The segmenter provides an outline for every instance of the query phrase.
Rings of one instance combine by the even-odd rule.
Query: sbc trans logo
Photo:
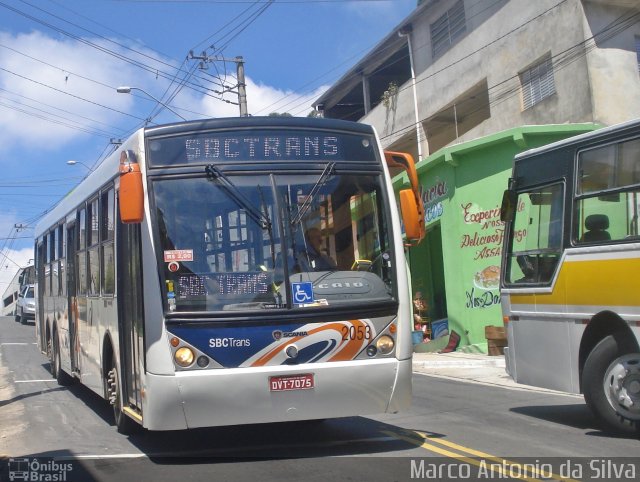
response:
[[[63,463],[50,459],[45,462],[37,459],[21,458],[10,458],[8,462],[8,475],[10,481],[32,481],[43,482],[47,481],[54,482],[62,482],[72,480],[70,473],[73,469],[72,463]]]

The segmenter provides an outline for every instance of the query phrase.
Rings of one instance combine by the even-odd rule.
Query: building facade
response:
[[[417,158],[428,230],[426,241],[408,252],[415,291],[421,291],[428,302],[428,317],[433,320],[448,319],[449,329],[461,334],[461,345],[485,351],[484,326],[502,324],[497,297],[496,277],[500,266],[500,227],[497,209],[509,176],[513,156],[521,151],[605,125],[609,125],[640,117],[640,2],[630,0],[422,0],[415,11],[354,66],[314,104],[325,116],[369,123],[377,129],[385,149],[407,151]]]

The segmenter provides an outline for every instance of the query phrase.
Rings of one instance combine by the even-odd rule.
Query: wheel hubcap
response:
[[[617,359],[610,365],[605,374],[604,381],[604,387],[607,398],[609,402],[614,409],[625,417],[632,420],[640,420],[640,354],[628,354]]]
[[[107,384],[109,400],[110,404],[114,406],[116,405],[117,397],[118,384],[117,383],[117,373],[115,368],[111,369],[108,374]]]

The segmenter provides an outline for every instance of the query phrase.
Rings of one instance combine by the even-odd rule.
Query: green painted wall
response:
[[[494,325],[503,326],[498,286],[503,234],[503,226],[499,219],[499,207],[511,170],[514,156],[520,152],[598,128],[596,124],[575,124],[569,125],[525,126],[439,150],[417,164],[425,208],[428,236],[420,245],[409,250],[408,255],[414,292],[421,291],[429,305],[429,315],[432,321],[447,316],[450,329],[461,335],[460,346],[472,351],[486,351],[485,326]],[[406,187],[406,175],[394,179],[395,188]]]

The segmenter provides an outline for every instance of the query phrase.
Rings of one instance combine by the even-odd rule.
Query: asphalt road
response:
[[[453,480],[504,480],[524,478],[528,480],[634,480],[640,478],[640,440],[602,432],[580,398],[540,391],[467,383],[451,379],[415,373],[413,408],[404,413],[330,420],[323,423],[284,423],[171,432],[145,432],[128,437],[118,434],[112,424],[110,406],[83,386],[59,387],[48,373],[48,360],[36,349],[34,324],[23,326],[4,316],[0,320],[0,456],[0,481],[23,476],[30,470],[41,476],[40,480],[158,481],[171,480],[297,480]],[[548,462],[552,469],[547,477],[543,470]],[[494,472],[486,471],[492,462],[498,465]]]

